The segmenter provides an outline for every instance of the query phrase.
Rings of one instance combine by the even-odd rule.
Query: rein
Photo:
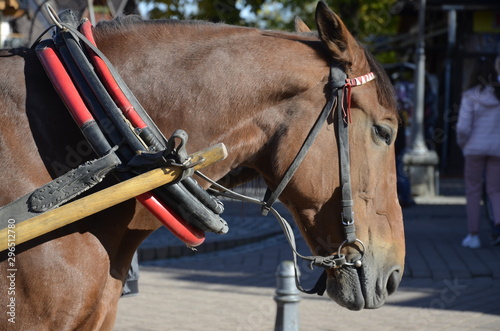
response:
[[[331,93],[327,102],[309,133],[301,148],[285,173],[281,181],[273,193],[268,187],[263,201],[234,192],[216,183],[200,173],[195,172],[223,192],[211,190],[213,194],[217,194],[230,198],[262,205],[262,213],[265,217],[270,211],[278,221],[292,249],[296,285],[299,290],[305,293],[322,295],[326,289],[326,269],[337,268],[348,266],[361,267],[365,249],[364,243],[356,237],[355,231],[352,193],[351,189],[348,126],[351,122],[350,111],[351,89],[374,80],[375,76],[372,72],[349,80],[344,70],[332,65],[330,69],[329,87]],[[287,185],[297,170],[320,131],[324,123],[333,111],[334,105],[336,105],[338,126],[337,139],[339,152],[340,172],[340,184],[342,196],[342,207],[341,220],[344,231],[345,239],[338,248],[336,255],[324,256],[303,256],[297,250],[293,231],[289,223],[272,207]],[[314,287],[310,290],[305,290],[300,284],[298,273],[297,257],[309,262],[309,267],[317,266],[325,269]],[[352,245],[357,243],[361,246],[359,259],[353,262],[347,262],[345,255],[340,252],[344,246]]]

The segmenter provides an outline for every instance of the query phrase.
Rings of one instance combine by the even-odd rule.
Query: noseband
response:
[[[351,121],[350,110],[351,88],[368,82],[376,78],[372,72],[353,79],[348,79],[344,69],[333,65],[330,68],[329,87],[329,98],[298,153],[290,165],[276,189],[272,192],[268,187],[263,201],[244,196],[220,186],[199,173],[203,178],[209,181],[224,192],[219,194],[232,198],[260,204],[262,205],[262,214],[266,216],[270,210],[279,222],[293,251],[293,258],[297,288],[303,292],[323,294],[326,288],[326,269],[312,290],[305,290],[301,287],[298,276],[297,256],[309,262],[310,268],[317,266],[327,269],[348,266],[361,267],[365,251],[365,244],[356,237],[355,231],[353,205],[351,185],[348,130],[348,126]],[[340,172],[340,183],[342,198],[342,207],[341,220],[343,227],[345,239],[338,247],[336,255],[324,256],[304,256],[297,252],[293,232],[288,222],[272,207],[295,173],[320,131],[324,123],[329,117],[333,110],[336,105],[338,127],[337,138],[339,154]],[[361,257],[353,262],[348,262],[345,255],[341,253],[342,248],[351,245],[359,245]]]

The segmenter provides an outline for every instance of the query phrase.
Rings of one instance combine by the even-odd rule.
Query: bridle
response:
[[[212,181],[202,174],[198,173],[202,178],[207,180],[221,191],[212,190],[213,193],[232,198],[262,205],[262,215],[267,215],[269,211],[274,215],[279,222],[292,249],[296,283],[298,289],[305,293],[317,293],[322,296],[326,288],[326,269],[347,266],[361,267],[365,249],[364,243],[356,237],[354,221],[353,203],[351,185],[349,149],[348,126],[351,121],[350,110],[351,88],[368,82],[375,79],[373,72],[349,80],[344,70],[338,66],[332,65],[330,69],[329,85],[329,98],[298,153],[292,162],[274,192],[268,188],[263,201],[245,196],[229,190]],[[340,183],[342,199],[342,209],[341,218],[345,239],[339,246],[335,255],[325,256],[304,256],[297,252],[293,231],[287,221],[272,207],[295,173],[320,131],[332,112],[336,105],[338,129],[337,135],[340,169]],[[310,269],[314,266],[326,268],[313,289],[305,291],[300,284],[298,275],[297,256],[309,262]],[[361,257],[353,262],[348,262],[345,255],[340,252],[344,246],[359,244]]]

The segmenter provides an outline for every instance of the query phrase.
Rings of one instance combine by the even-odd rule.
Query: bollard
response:
[[[299,331],[299,303],[301,299],[300,295],[295,283],[294,267],[292,261],[283,261],[278,267],[276,272],[277,280],[277,285],[276,294],[274,298],[277,304],[277,312],[274,331]]]

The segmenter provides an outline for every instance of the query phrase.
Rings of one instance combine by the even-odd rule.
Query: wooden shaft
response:
[[[18,245],[103,210],[178,179],[182,174],[182,168],[173,166],[172,167],[155,169],[122,182],[39,215],[14,225],[10,228],[5,228],[0,231],[0,251],[6,250],[12,242]],[[227,150],[222,143],[192,154],[191,157],[193,163],[200,161],[193,169],[196,170],[209,166],[227,157]]]

